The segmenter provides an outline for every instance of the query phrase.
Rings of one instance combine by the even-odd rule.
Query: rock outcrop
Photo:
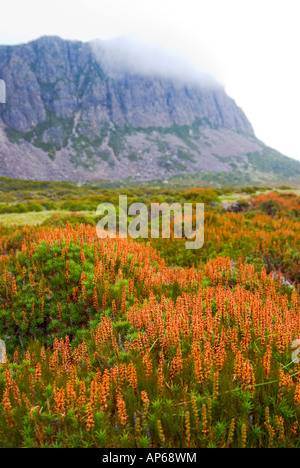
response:
[[[264,173],[256,162],[261,158],[282,158],[278,153],[266,154],[266,147],[256,139],[252,127],[244,113],[226,93],[222,86],[213,80],[197,77],[184,79],[184,69],[179,77],[141,69],[120,66],[120,62],[115,61],[115,48],[111,52],[114,60],[110,60],[110,50],[104,43],[87,43],[68,41],[55,37],[44,37],[25,45],[0,47],[0,78],[6,82],[7,102],[0,105],[0,176],[47,180],[146,179],[163,179],[182,174],[224,173],[228,174],[244,172],[259,179]],[[292,162],[291,177],[300,169]],[[286,158],[281,160],[287,172],[290,160]],[[269,175],[271,179],[277,175],[271,171]]]

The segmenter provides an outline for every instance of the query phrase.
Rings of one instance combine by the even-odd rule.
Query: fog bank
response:
[[[167,49],[160,45],[146,42],[127,36],[123,36],[109,40],[102,40],[98,39],[90,42],[92,50],[97,60],[107,75],[112,77],[116,77],[126,73],[174,80],[180,83],[205,87],[221,87],[221,84],[208,74],[194,66],[189,60],[175,52]]]

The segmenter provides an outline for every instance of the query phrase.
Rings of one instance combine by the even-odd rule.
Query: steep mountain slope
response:
[[[65,41],[57,37],[44,37],[25,45],[0,47],[0,78],[5,79],[7,90],[7,104],[0,104],[0,176],[45,180],[137,179],[142,180],[161,179],[192,174],[203,178],[207,173],[220,179],[220,174],[233,181],[241,178],[251,181],[294,179],[300,176],[300,164],[266,147],[256,139],[251,125],[243,112],[225,92],[222,86],[203,74],[197,74],[182,63],[175,67],[176,59],[169,60],[164,56],[155,55],[150,67],[147,54],[138,54],[122,43],[107,42],[87,43]]]

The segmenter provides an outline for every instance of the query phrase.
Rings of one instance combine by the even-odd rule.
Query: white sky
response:
[[[159,43],[191,59],[195,64],[211,74],[225,85],[226,91],[242,107],[253,126],[257,137],[282,153],[300,160],[300,145],[298,137],[300,124],[300,0],[3,0],[0,9],[1,24],[0,31],[0,44],[15,44],[35,39],[43,35],[58,35],[66,39],[76,39],[87,41],[98,38],[107,39],[122,35],[131,35],[147,41]]]

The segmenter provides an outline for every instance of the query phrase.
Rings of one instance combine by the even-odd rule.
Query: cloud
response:
[[[129,36],[123,36],[109,40],[102,40],[98,39],[90,42],[90,45],[94,54],[104,71],[108,76],[115,77],[125,73],[169,79],[171,79],[183,84],[191,84],[196,86],[219,87],[221,86],[213,77],[198,68],[186,58],[173,51],[171,51],[160,45],[143,41]]]

